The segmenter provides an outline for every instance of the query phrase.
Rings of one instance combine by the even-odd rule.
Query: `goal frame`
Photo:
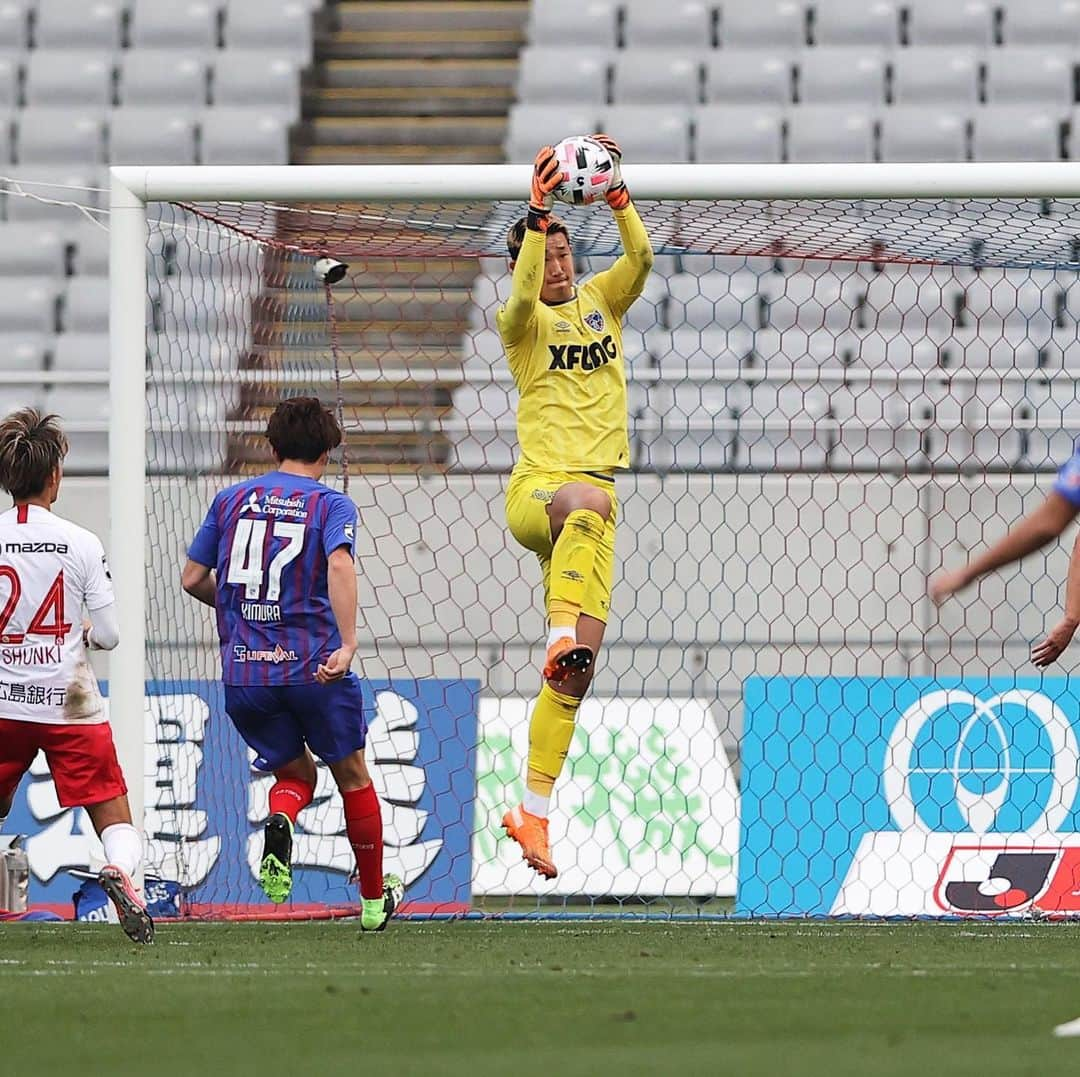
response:
[[[118,166],[110,168],[110,316],[109,546],[120,640],[110,657],[110,714],[119,760],[128,780],[133,822],[144,831],[144,719],[146,672],[146,372],[147,207],[156,202],[255,201],[297,202],[390,201],[486,202],[524,200],[532,170],[527,164],[498,165],[184,166]],[[1000,199],[1080,198],[1080,162],[981,162],[977,163],[837,164],[647,164],[625,166],[627,185],[641,201],[963,199]]]

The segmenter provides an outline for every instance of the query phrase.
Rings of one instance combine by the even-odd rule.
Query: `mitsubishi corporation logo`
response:
[[[1080,748],[1069,720],[1054,701],[1037,692],[1014,688],[985,699],[958,687],[927,692],[904,711],[890,737],[884,758],[883,791],[892,819],[901,831],[1031,834],[1059,831],[1069,816],[1080,786]]]

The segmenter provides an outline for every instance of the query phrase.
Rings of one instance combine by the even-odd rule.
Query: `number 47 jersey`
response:
[[[189,559],[216,571],[216,610],[221,647],[223,683],[231,685],[264,685],[313,683],[317,668],[342,644],[328,593],[328,555],[343,546],[353,555],[357,517],[356,506],[347,496],[311,479],[275,471],[230,487],[217,494],[188,552]]]
[[[102,543],[95,535],[39,506],[21,505],[0,514],[0,718],[53,724],[102,722],[106,720],[96,679],[87,660],[82,637],[82,611],[103,609],[115,601]]]

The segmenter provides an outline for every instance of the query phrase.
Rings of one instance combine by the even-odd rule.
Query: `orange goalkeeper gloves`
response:
[[[592,137],[607,150],[613,162],[612,181],[606,194],[605,199],[612,210],[622,210],[632,201],[621,174],[621,162],[622,152],[617,142],[609,136],[602,134],[597,134]]]
[[[563,180],[563,174],[553,148],[549,146],[543,146],[535,157],[529,202],[527,225],[530,230],[546,232],[553,204],[553,192]]]

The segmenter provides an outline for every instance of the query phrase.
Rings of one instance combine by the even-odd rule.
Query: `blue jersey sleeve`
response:
[[[1080,508],[1080,447],[1077,447],[1072,455],[1060,469],[1054,483],[1053,489],[1075,507]]]
[[[339,494],[330,498],[322,534],[323,548],[326,555],[345,545],[349,550],[350,554],[355,555],[355,537],[358,514],[355,504],[348,497]]]
[[[218,519],[218,497],[216,496],[203,522],[189,548],[188,555],[189,559],[197,563],[213,569],[217,564],[220,529]]]

